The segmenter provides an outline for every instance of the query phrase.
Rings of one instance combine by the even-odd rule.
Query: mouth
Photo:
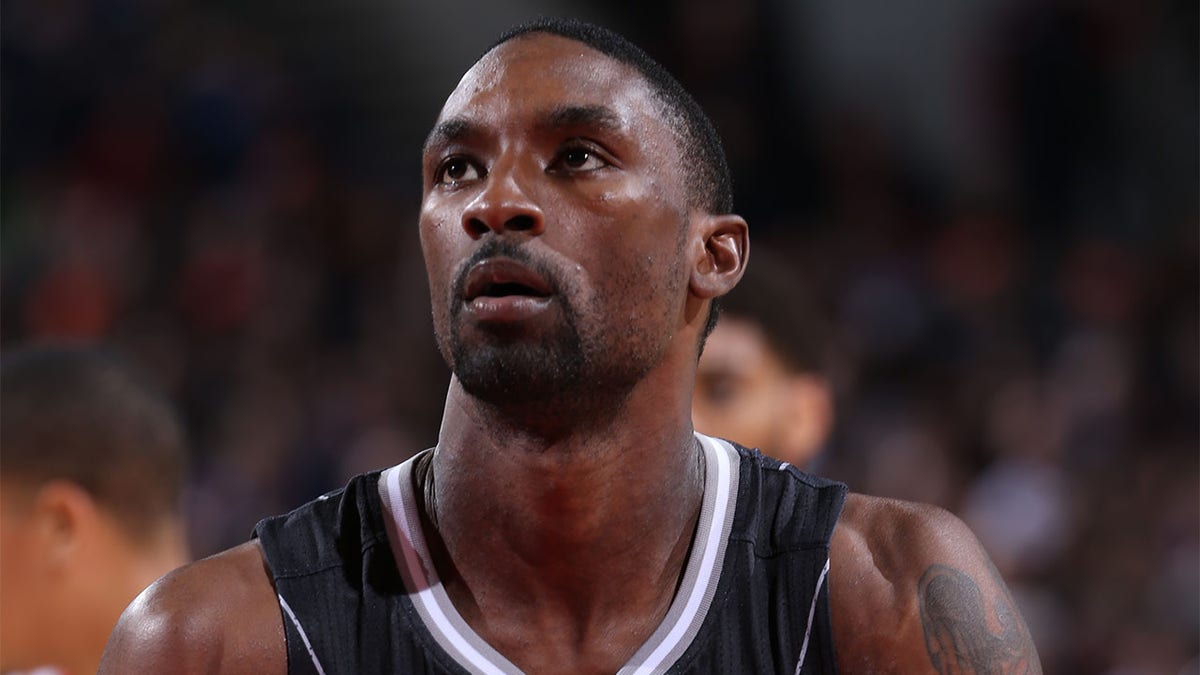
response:
[[[550,282],[538,272],[509,258],[489,258],[477,263],[468,270],[463,288],[462,299],[469,304],[480,298],[546,298],[554,293]]]

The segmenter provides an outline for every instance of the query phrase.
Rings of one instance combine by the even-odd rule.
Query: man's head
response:
[[[478,60],[448,99],[425,146],[421,229],[439,347],[465,390],[483,399],[513,403],[555,400],[568,407],[581,395],[604,397],[627,390],[665,359],[676,359],[680,341],[688,337],[691,361],[708,328],[711,303],[735,284],[746,261],[746,222],[730,213],[728,173],[716,134],[696,104],[664,70],[623,38],[601,29],[572,22],[545,22],[512,30]]]
[[[804,469],[820,451],[833,424],[833,398],[828,378],[829,329],[827,319],[785,266],[769,258],[756,257],[755,265],[749,269],[737,289],[723,299],[722,320],[710,337],[699,364],[692,408],[694,425],[703,432],[731,439]]]
[[[122,608],[140,588],[185,559],[179,503],[186,458],[180,425],[167,401],[112,356],[91,348],[46,346],[21,349],[7,354],[0,364],[0,565],[5,590],[0,596],[0,670],[76,662],[96,664],[106,636]]]

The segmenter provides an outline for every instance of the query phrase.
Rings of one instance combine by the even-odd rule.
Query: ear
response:
[[[85,547],[86,539],[94,533],[98,518],[98,508],[91,494],[80,486],[70,481],[55,480],[46,483],[39,488],[34,500],[34,515],[37,525],[37,534],[42,543],[46,563],[53,568],[61,568],[72,562]]]
[[[783,392],[782,413],[783,426],[780,435],[780,446],[777,451],[781,454],[781,458],[800,468],[807,467],[821,450],[832,429],[834,418],[834,409],[831,390],[827,381],[822,377],[805,374],[793,374],[788,376]]]
[[[693,294],[702,299],[711,299],[725,294],[734,288],[743,275],[749,256],[748,223],[741,217],[734,214],[717,215],[703,214],[696,217],[697,231],[700,247],[700,254],[692,268],[689,287]]]

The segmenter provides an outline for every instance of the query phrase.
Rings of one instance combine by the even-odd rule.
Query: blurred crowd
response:
[[[962,3],[772,2],[490,3],[478,12],[397,7],[403,3],[194,3],[183,0],[10,0],[0,23],[0,227],[3,265],[0,334],[5,347],[48,337],[70,337],[113,345],[158,375],[185,415],[194,456],[187,504],[193,551],[202,556],[247,539],[255,522],[338,486],[353,473],[393,464],[434,443],[448,374],[434,347],[416,225],[420,141],[456,78],[500,30],[535,13],[574,14],[626,32],[674,71],[716,119],[732,163],[737,208],[751,223],[752,245],[788,260],[792,279],[829,314],[836,409],[835,432],[814,469],[862,492],[941,504],[970,523],[1015,591],[1050,673],[1195,673],[1200,645],[1200,322],[1197,6],[1183,1],[976,0]]]

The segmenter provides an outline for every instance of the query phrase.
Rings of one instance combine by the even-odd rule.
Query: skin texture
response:
[[[831,543],[830,598],[839,673],[1041,673],[1041,668],[1032,639],[1006,587],[975,537],[958,518],[937,507],[850,494]]]
[[[646,84],[633,70],[578,43],[544,33],[506,42],[475,64],[448,99],[423,154],[425,197],[419,221],[438,345],[453,368],[437,450],[418,472],[424,523],[437,572],[457,610],[481,637],[528,673],[612,673],[624,664],[660,623],[674,594],[696,521],[702,492],[703,458],[692,435],[691,404],[697,349],[710,302],[737,284],[748,258],[747,225],[736,215],[712,215],[695,208],[682,183],[679,148]],[[128,609],[110,643],[101,672],[282,673],[286,663],[280,612],[256,542],[178,570],[149,589]],[[968,535],[927,519],[857,501],[835,538],[834,618],[848,652],[847,672],[930,671],[916,583],[934,563],[965,571],[977,585],[986,584],[986,558]],[[894,651],[864,642],[863,629],[887,638]],[[902,538],[892,526],[901,521],[922,537]],[[932,608],[954,605],[939,598]]]
[[[23,670],[52,665],[73,673],[96,672],[107,639],[123,609],[135,596],[156,579],[188,559],[180,522],[165,519],[156,534],[135,542],[112,515],[85,490],[70,481],[24,482],[9,476],[0,488],[0,576],[3,580],[3,591],[0,595],[0,671]]]
[[[762,328],[752,319],[726,313],[708,339],[698,365],[696,387],[692,403],[692,418],[696,429],[710,435],[730,439],[801,468],[808,466],[825,443],[833,423],[832,395],[827,381],[821,376],[789,368],[770,345]]]
[[[109,640],[98,673],[158,672],[185,673],[217,673],[273,675],[287,673],[287,655],[281,611],[257,541],[253,541],[193,563],[169,573],[144,591],[129,605]]]

